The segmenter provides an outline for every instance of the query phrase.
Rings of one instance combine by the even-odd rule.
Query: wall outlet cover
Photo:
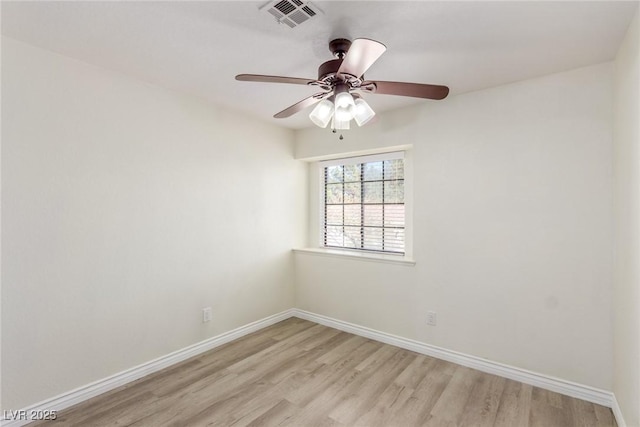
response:
[[[428,311],[430,312],[427,312],[427,324],[431,326],[436,326],[437,324],[437,313],[432,311]]]
[[[208,322],[212,320],[212,308],[210,307],[205,307],[207,308],[203,308],[202,313],[203,319],[203,323]]]

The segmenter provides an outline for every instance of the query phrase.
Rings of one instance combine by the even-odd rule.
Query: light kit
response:
[[[337,130],[345,130],[349,129],[351,120],[354,120],[358,126],[362,126],[372,119],[376,115],[373,110],[359,94],[351,94],[344,85],[340,89],[336,88],[337,94],[319,102],[309,115],[312,122],[321,128],[325,128],[331,122],[331,128]]]

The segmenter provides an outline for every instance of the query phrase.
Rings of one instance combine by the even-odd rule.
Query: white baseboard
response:
[[[23,409],[23,413],[28,415],[33,411],[59,411],[121,386],[145,376],[212,349],[293,316],[295,311],[291,309],[259,320],[184,348],[108,377],[29,406]],[[15,427],[25,425],[32,420],[3,420],[1,426],[6,427]]]
[[[611,408],[614,400],[613,393],[603,390],[561,379],[469,355],[390,334],[299,309],[294,309],[294,316],[337,329],[409,350],[496,375],[594,403]]]
[[[395,346],[517,381],[612,408],[615,417],[619,427],[627,427],[615,397],[611,392],[488,360],[386,333],[369,328],[298,309],[290,309],[262,319],[192,345],[103,379],[67,392],[35,404],[23,409],[28,415],[30,411],[59,411],[143,377],[261,329],[291,317],[296,317]],[[30,420],[4,420],[1,427],[15,427],[27,424]]]
[[[627,425],[624,419],[621,409],[615,396],[616,395],[613,395],[612,404],[611,408],[617,423],[618,427],[627,427]]]

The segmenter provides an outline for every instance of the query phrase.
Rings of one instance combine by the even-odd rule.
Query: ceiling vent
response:
[[[288,27],[293,28],[298,26],[321,13],[323,13],[318,7],[310,2],[305,2],[301,0],[275,0],[269,2],[259,9],[264,10],[274,17],[278,23],[287,25]]]

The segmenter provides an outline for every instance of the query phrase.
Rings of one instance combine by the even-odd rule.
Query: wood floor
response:
[[[291,318],[277,324],[63,411],[54,422],[49,421],[38,425],[90,426],[407,426],[615,426],[611,409],[464,367],[295,318]]]

